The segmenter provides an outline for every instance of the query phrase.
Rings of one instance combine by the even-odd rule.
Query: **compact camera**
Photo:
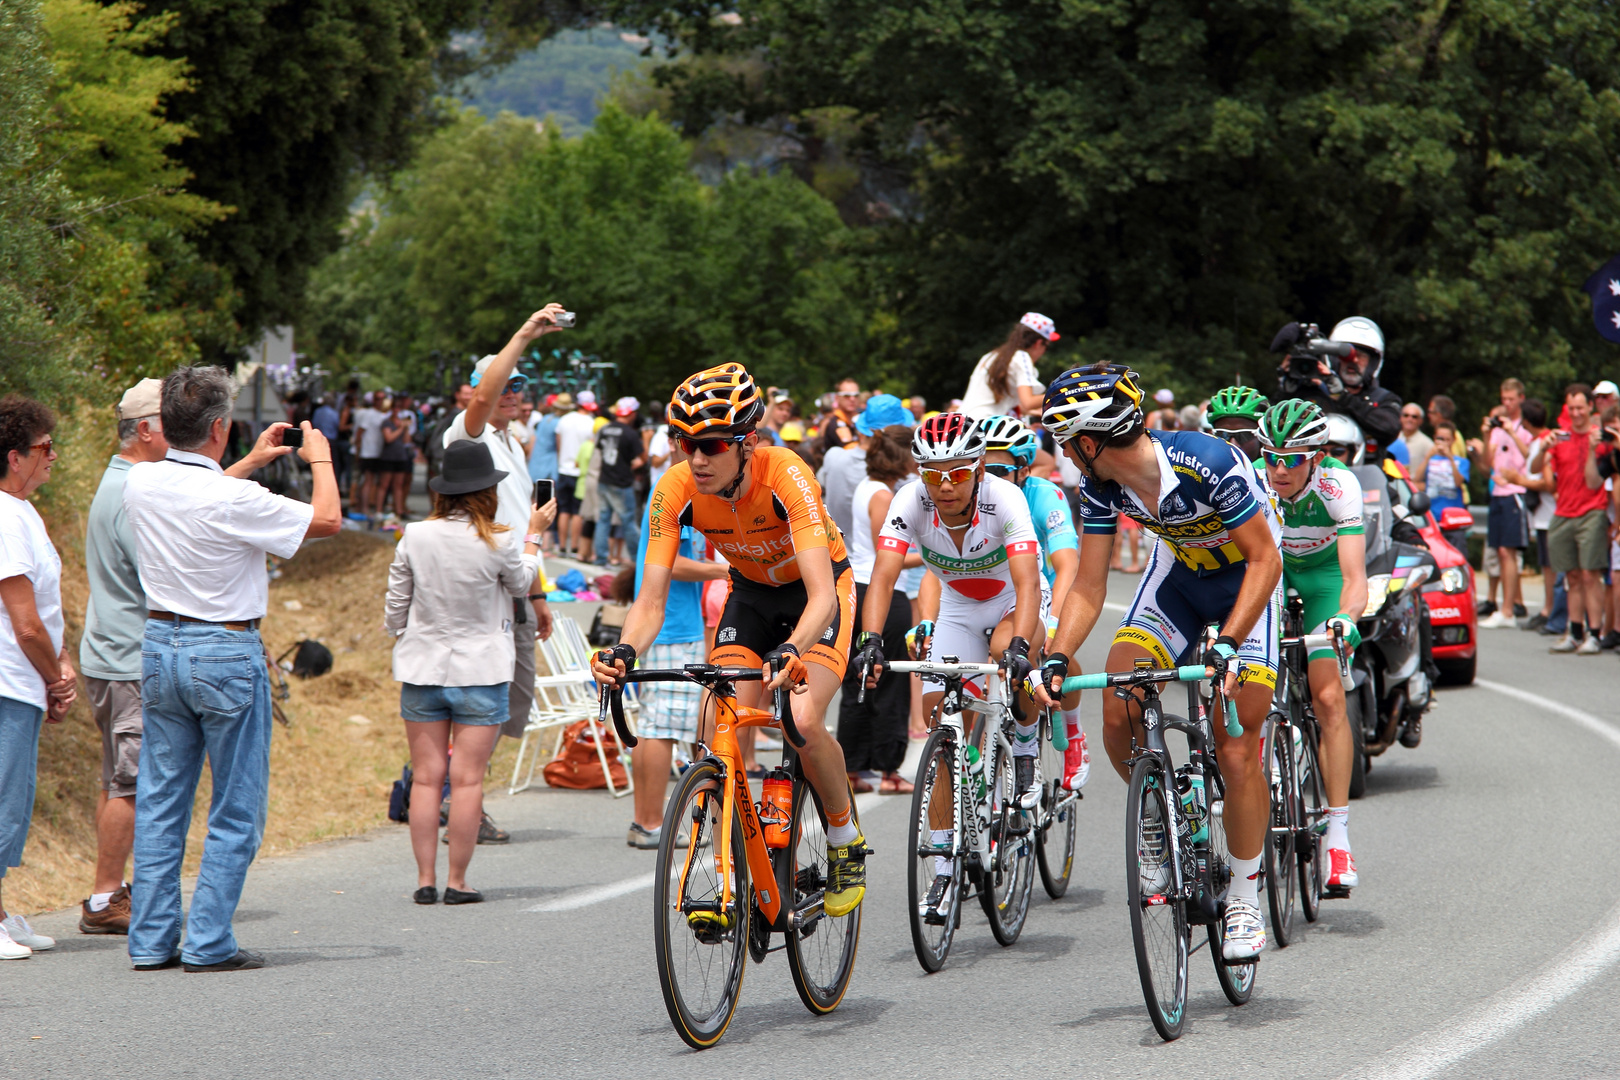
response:
[[[553,324],[558,327],[563,328],[572,328],[575,326],[576,314],[570,311],[564,311],[555,314],[553,317]]]

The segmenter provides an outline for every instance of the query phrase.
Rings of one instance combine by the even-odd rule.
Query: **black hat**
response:
[[[506,471],[495,469],[491,452],[485,444],[476,441],[462,440],[451,444],[444,454],[440,475],[429,481],[429,487],[436,493],[448,495],[466,494],[491,488],[510,474]]]

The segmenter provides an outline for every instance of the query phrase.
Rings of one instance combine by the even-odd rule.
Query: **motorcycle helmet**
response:
[[[1357,315],[1342,320],[1332,329],[1330,340],[1352,343],[1360,351],[1370,356],[1364,375],[1364,379],[1377,379],[1385,352],[1385,338],[1378,324],[1369,318]]]
[[[1012,455],[1017,466],[1021,468],[1029,466],[1034,462],[1039,446],[1039,441],[1035,434],[1017,418],[1006,415],[995,415],[980,421],[978,426],[985,443],[985,451],[1004,451]]]
[[[1259,435],[1263,445],[1275,451],[1320,449],[1330,441],[1329,422],[1318,405],[1305,399],[1289,399],[1270,407],[1262,416],[1259,427]]]
[[[1325,441],[1330,453],[1337,447],[1343,447],[1350,451],[1347,458],[1341,458],[1347,465],[1358,466],[1364,463],[1365,440],[1359,425],[1350,417],[1340,414],[1328,414],[1326,417],[1327,437]]]

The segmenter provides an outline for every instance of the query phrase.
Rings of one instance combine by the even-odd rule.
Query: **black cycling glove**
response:
[[[1028,657],[1030,647],[1028,641],[1020,637],[1014,637],[1005,652],[1002,663],[1007,672],[1008,683],[1014,688],[1022,687],[1034,667]]]
[[[1051,653],[1046,657],[1041,670],[1041,678],[1050,696],[1057,697],[1062,695],[1062,683],[1068,676],[1070,657],[1061,653]]]
[[[879,632],[863,631],[857,640],[854,660],[858,670],[865,673],[885,662],[882,636]]]
[[[1205,654],[1203,660],[1205,666],[1214,669],[1216,679],[1224,679],[1230,663],[1236,659],[1238,643],[1231,637],[1223,635],[1215,640]]]

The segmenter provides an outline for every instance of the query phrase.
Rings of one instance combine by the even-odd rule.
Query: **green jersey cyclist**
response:
[[[1234,446],[1260,469],[1261,448],[1258,436],[1259,421],[1271,403],[1265,396],[1252,387],[1228,386],[1218,391],[1210,400],[1205,415],[1205,421],[1211,433]]]
[[[1137,375],[1121,366],[1097,364],[1065,371],[1046,391],[1042,421],[1080,471],[1082,533],[1078,576],[1060,615],[1056,637],[1041,674],[1040,703],[1048,707],[1072,665],[1070,658],[1095,628],[1106,598],[1110,552],[1121,513],[1158,536],[1135,596],[1112,639],[1106,669],[1127,671],[1140,659],[1168,668],[1199,647],[1206,624],[1219,623],[1219,636],[1201,659],[1224,677],[1225,692],[1236,705],[1243,734],[1229,737],[1222,723],[1213,724],[1217,752],[1227,787],[1224,812],[1232,875],[1223,921],[1223,957],[1232,963],[1254,960],[1264,948],[1266,933],[1258,899],[1261,858],[1270,818],[1269,789],[1260,764],[1260,737],[1276,683],[1281,564],[1274,512],[1253,464],[1228,444],[1201,432],[1146,430]],[[1135,722],[1124,701],[1109,693],[1103,697],[1104,749],[1123,779]],[[1142,862],[1151,892],[1161,891],[1169,879],[1164,839],[1147,837]]]
[[[1331,433],[1320,406],[1302,399],[1290,399],[1271,407],[1261,420],[1260,436],[1268,479],[1279,500],[1282,524],[1282,550],[1286,588],[1298,593],[1304,602],[1304,625],[1311,634],[1329,633],[1337,625],[1352,651],[1361,641],[1356,622],[1368,599],[1362,490],[1354,472],[1326,452]],[[1313,649],[1308,656],[1308,679],[1321,731],[1321,766],[1329,805],[1325,838],[1331,864],[1325,892],[1336,897],[1348,896],[1358,879],[1347,830],[1349,788],[1354,749],[1337,662],[1331,649]]]

